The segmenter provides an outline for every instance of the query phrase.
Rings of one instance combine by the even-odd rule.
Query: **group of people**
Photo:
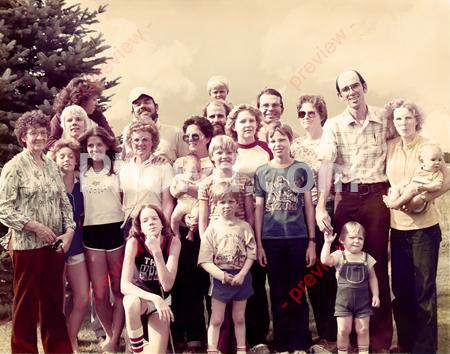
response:
[[[368,106],[364,98],[369,86],[355,69],[341,73],[336,80],[337,97],[347,105],[345,111],[329,120],[324,98],[318,95],[301,95],[296,103],[297,115],[305,134],[299,137],[281,118],[285,107],[281,93],[269,87],[259,93],[255,106],[246,103],[234,106],[227,101],[230,86],[224,77],[212,77],[207,84],[210,100],[200,115],[188,116],[181,129],[161,122],[153,91],[140,86],[130,91],[131,121],[123,131],[123,142],[120,147],[108,122],[96,103],[102,92],[101,84],[81,78],[72,79],[54,100],[55,115],[51,118],[39,111],[26,112],[16,121],[15,134],[23,150],[3,167],[0,179],[0,221],[10,229],[5,240],[13,258],[14,292],[11,347],[13,353],[37,353],[36,329],[39,322],[45,353],[70,353],[78,350],[77,336],[92,296],[92,315],[97,316],[106,337],[101,344],[101,352],[117,352],[124,324],[132,352],[166,353],[168,349],[187,352],[269,353],[267,339],[270,321],[266,284],[268,279],[273,326],[273,345],[275,352],[300,353],[313,349],[344,353],[356,345],[359,353],[390,352],[393,332],[392,309],[397,328],[399,352],[436,353],[438,340],[437,327],[436,276],[440,242],[439,213],[433,200],[450,189],[450,177],[439,146],[419,135],[424,119],[416,104],[398,98],[387,103],[383,109]],[[71,306],[64,306],[63,275],[69,284]],[[309,302],[313,311],[317,334],[313,339],[309,326]],[[387,262],[391,262],[392,299]],[[354,327],[357,339],[350,335]]]

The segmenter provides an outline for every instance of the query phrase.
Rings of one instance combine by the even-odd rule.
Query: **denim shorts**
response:
[[[233,286],[229,284],[224,284],[219,280],[214,278],[211,284],[209,294],[211,297],[224,303],[228,303],[232,301],[239,301],[246,300],[253,295],[252,278],[250,271],[249,271],[244,279],[243,283],[239,286]],[[223,270],[229,273],[235,275],[241,270]]]

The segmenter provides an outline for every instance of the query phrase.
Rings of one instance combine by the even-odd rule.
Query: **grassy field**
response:
[[[449,244],[450,236],[450,193],[447,193],[444,197],[436,202],[442,215],[441,226],[443,233],[443,240],[441,245],[437,279],[438,289],[438,307],[439,349],[439,353],[450,353],[450,259],[450,248]],[[99,348],[96,339],[92,331],[89,330],[88,322],[86,321],[79,335],[80,343],[80,352],[87,353],[99,353]],[[0,353],[10,353],[11,322],[5,321],[0,322]],[[1,303],[0,308],[4,308],[9,307],[9,303]],[[313,326],[313,321],[311,318],[311,325]],[[42,347],[40,352],[43,352]]]

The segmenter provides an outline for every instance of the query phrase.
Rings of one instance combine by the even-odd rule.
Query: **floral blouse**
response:
[[[67,196],[60,171],[57,165],[47,157],[43,155],[44,164],[42,168],[38,166],[28,150],[25,149],[4,165],[0,178],[0,221],[9,228],[6,241],[10,243],[10,248],[14,250],[23,250],[38,249],[48,245],[37,237],[35,233],[23,230],[24,225],[32,219],[50,228],[56,235],[60,235],[70,228],[75,229],[72,213],[72,208]]]

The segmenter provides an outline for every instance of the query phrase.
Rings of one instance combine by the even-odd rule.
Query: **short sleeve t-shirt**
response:
[[[264,239],[282,239],[307,238],[308,236],[304,213],[304,199],[303,192],[310,191],[314,184],[314,180],[309,166],[304,163],[294,161],[290,166],[283,168],[279,168],[273,167],[269,164],[265,164],[257,169],[255,177],[255,196],[265,198],[262,237]]]
[[[367,252],[361,252],[360,258],[355,260],[353,255],[349,252],[348,251],[336,250],[331,255],[336,262],[335,266],[336,270],[336,277],[338,280],[340,270],[342,267],[344,263],[343,253],[344,251],[348,262],[362,263],[365,261],[366,253]],[[367,268],[370,269],[375,265],[376,261],[370,254],[367,254]]]

